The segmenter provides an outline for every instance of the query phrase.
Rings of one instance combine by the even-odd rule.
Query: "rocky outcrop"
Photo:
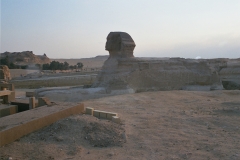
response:
[[[50,59],[44,54],[45,55],[36,55],[31,51],[25,51],[21,52],[5,52],[0,54],[1,59],[4,58],[8,57],[8,60],[10,64],[11,62],[17,65],[21,65],[36,64],[41,64],[50,63]]]
[[[165,59],[158,58],[154,59],[150,58],[134,58],[132,53],[135,46],[135,44],[133,40],[129,38],[131,41],[128,50],[122,49],[121,33],[124,33],[125,36],[129,34],[122,32],[111,32],[108,36],[106,44],[106,48],[109,52],[109,58],[105,62],[103,66],[102,72],[98,75],[97,79],[93,86],[94,87],[106,87],[109,91],[116,90],[128,89],[132,89],[136,92],[140,91],[157,90],[175,90],[182,89],[186,86],[190,85],[201,86],[208,86],[213,89],[220,85],[221,87],[221,81],[218,72],[225,63],[225,59],[211,60],[197,60],[193,59],[173,58],[163,58]]]
[[[7,81],[11,80],[11,77],[9,69],[6,65],[0,65],[0,80],[3,81]]]
[[[136,45],[132,38],[128,33],[122,32],[110,32],[107,37],[107,41],[105,46],[105,50],[109,51],[110,58],[127,58],[134,57],[133,55],[133,51]]]
[[[227,66],[221,70],[219,74],[221,78],[222,82],[224,88],[228,90],[240,90],[240,59],[232,59],[227,62]]]

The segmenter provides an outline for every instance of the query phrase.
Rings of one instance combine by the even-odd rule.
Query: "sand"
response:
[[[147,92],[106,97],[97,99],[84,101],[86,107],[92,107],[99,110],[104,110],[118,113],[121,119],[120,125],[107,120],[100,120],[94,117],[87,115],[78,115],[69,117],[31,134],[3,147],[0,147],[0,159],[7,159],[11,157],[14,159],[90,159],[137,159],[201,159],[205,160],[208,159],[224,159],[235,160],[240,159],[240,91],[231,91],[219,90],[217,91],[169,91]]]
[[[66,62],[70,64],[68,65],[75,65],[79,62],[83,63],[84,67],[83,65],[83,68],[100,68],[104,65],[103,64],[108,57],[108,55],[101,55],[103,56],[98,56],[90,58],[73,59],[52,59],[51,57],[51,61],[57,61],[62,63]]]

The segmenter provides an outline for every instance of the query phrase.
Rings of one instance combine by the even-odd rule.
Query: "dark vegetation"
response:
[[[79,62],[75,65],[70,65],[66,62],[62,63],[57,61],[53,61],[49,64],[42,64],[44,65],[37,64],[35,65],[39,67],[39,69],[46,70],[62,70],[77,69],[82,69],[83,65],[81,62]]]
[[[25,65],[17,65],[12,62],[9,62],[9,60],[8,56],[5,57],[0,59],[0,65],[4,65],[8,66],[9,69],[25,69],[29,66]],[[17,61],[20,61],[20,59],[17,59]]]
[[[79,62],[75,65],[70,65],[66,62],[62,63],[57,61],[53,61],[49,64],[50,63],[44,64],[36,64],[36,68],[37,67],[41,70],[61,70],[78,69],[82,69],[83,67],[83,63]],[[9,59],[7,55],[6,57],[2,58],[0,58],[0,65],[4,65],[8,66],[9,69],[27,69],[28,67],[28,65],[17,65],[12,62],[9,62]],[[16,61],[23,61],[23,59],[19,58],[17,58]]]

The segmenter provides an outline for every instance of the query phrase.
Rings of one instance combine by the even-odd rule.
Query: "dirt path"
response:
[[[116,124],[106,120],[102,120],[86,115],[80,115],[69,117],[39,131],[31,134],[13,143],[0,148],[0,154],[2,159],[10,157],[14,159],[115,159],[137,159],[204,159],[224,159],[235,160],[240,159],[240,91],[213,91],[209,92],[179,91],[164,91],[160,92],[149,92],[116,96],[108,97],[85,101],[85,107],[92,107],[96,109],[110,111],[119,113],[122,121],[121,125]],[[100,144],[103,142],[110,142],[105,146],[96,146],[95,143]]]

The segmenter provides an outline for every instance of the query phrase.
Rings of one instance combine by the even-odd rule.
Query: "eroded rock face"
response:
[[[240,90],[240,59],[232,59],[227,62],[227,66],[222,69],[221,70],[219,74],[221,78],[223,86],[226,90]]]
[[[128,33],[124,32],[110,32],[107,37],[107,41],[105,46],[105,50],[109,51],[110,57],[111,58],[127,58],[134,57],[133,52],[134,49],[136,45],[132,38]]]
[[[135,49],[135,44],[130,35],[124,32],[110,32],[107,38],[106,48],[109,52],[110,56],[105,62],[103,66],[102,71],[98,76],[93,86],[94,87],[103,87],[107,88],[107,91],[122,90],[133,90],[136,92],[140,91],[159,90],[177,90],[187,88],[186,86],[192,86],[197,89],[202,86],[207,87],[211,90],[222,88],[222,84],[220,78],[218,74],[222,67],[225,67],[226,61],[225,59],[215,59],[207,60],[201,59],[201,60],[178,58],[134,58],[133,53],[134,47]]]
[[[36,55],[31,51],[25,51],[21,52],[8,52],[0,53],[0,58],[4,58],[8,57],[8,59],[9,63],[13,63],[17,65],[21,65],[36,64],[44,64],[49,63],[52,61],[45,55]]]
[[[110,90],[132,89],[136,92],[142,91],[157,90],[175,90],[184,89],[184,86],[200,86],[194,88],[198,88],[202,86],[208,86],[209,90],[214,87],[221,85],[221,81],[217,71],[211,68],[214,65],[209,66],[208,61],[202,60],[185,59],[181,58],[177,59],[173,58],[165,59],[155,58],[157,59],[129,58],[118,58],[116,59],[108,59],[105,63],[102,71],[99,75],[94,85],[96,86],[105,87]]]

